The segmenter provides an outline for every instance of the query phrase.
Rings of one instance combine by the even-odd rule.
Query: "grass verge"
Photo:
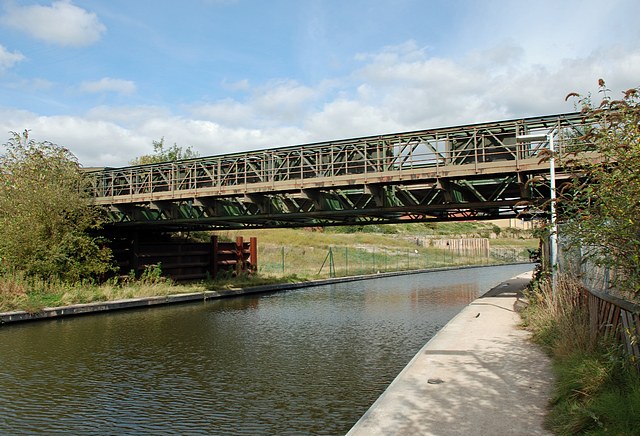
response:
[[[534,340],[545,348],[552,357],[556,381],[550,412],[547,417],[547,425],[555,434],[566,435],[580,434],[597,435],[601,434],[640,435],[640,376],[635,366],[624,356],[620,347],[614,339],[596,340],[590,335],[588,315],[583,307],[577,304],[580,297],[580,284],[570,277],[561,276],[558,281],[557,292],[553,294],[548,281],[542,281],[530,292],[529,299],[531,303],[522,313],[525,326],[532,331]]]
[[[58,281],[45,281],[25,277],[18,273],[0,275],[0,312],[6,312],[22,310],[32,313],[36,313],[47,307],[55,307],[86,303],[136,298],[172,295],[186,293],[194,293],[215,290],[223,290],[272,284],[300,282],[309,279],[295,275],[272,277],[257,275],[241,275],[237,277],[220,277],[214,280],[188,284],[176,284],[161,277],[153,276],[144,276],[138,280],[110,280],[103,284],[87,283],[70,284]]]

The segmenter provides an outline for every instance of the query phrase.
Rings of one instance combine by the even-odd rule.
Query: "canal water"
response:
[[[531,269],[530,264],[452,270],[329,285],[258,296],[245,297],[0,327],[0,434],[198,434],[217,435],[240,434],[316,434],[339,435],[347,432],[423,345],[465,305],[500,282]]]

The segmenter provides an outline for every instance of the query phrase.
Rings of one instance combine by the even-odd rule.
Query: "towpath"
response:
[[[348,436],[395,435],[550,435],[542,426],[552,388],[552,380],[549,358],[529,340],[529,333],[519,328],[520,318],[514,307],[521,302],[521,292],[532,278],[529,272],[503,283],[469,305],[428,342],[351,430]]]

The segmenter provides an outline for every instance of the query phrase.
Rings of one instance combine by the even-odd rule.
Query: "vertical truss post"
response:
[[[477,133],[477,129],[474,129],[473,134],[473,139],[474,159],[474,166],[476,174],[478,173],[478,148]]]

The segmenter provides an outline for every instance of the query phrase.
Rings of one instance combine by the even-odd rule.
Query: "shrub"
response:
[[[640,189],[640,87],[627,90],[619,100],[611,98],[603,80],[599,81],[603,97],[600,105],[593,105],[590,98],[581,98],[579,102],[586,120],[584,133],[577,138],[578,146],[575,153],[564,157],[565,165],[569,166],[573,175],[572,181],[560,189],[559,202],[560,217],[563,223],[562,231],[572,245],[586,247],[590,253],[591,261],[598,265],[615,269],[618,288],[636,295],[640,294],[640,205],[637,197]],[[598,153],[598,159],[592,159],[594,151]]]
[[[541,278],[533,290],[528,294],[530,305],[523,311],[523,321],[532,332],[534,340],[543,346],[553,358],[553,368],[556,380],[552,403],[553,407],[547,418],[547,425],[557,434],[563,435],[582,434],[636,434],[640,424],[640,377],[635,366],[621,354],[619,345],[610,337],[596,342],[590,335],[588,313],[581,301],[581,292],[579,282],[559,273],[556,292],[552,294],[549,277]]]
[[[100,213],[98,208],[91,205],[89,198],[83,193],[84,179],[83,174],[74,156],[66,149],[49,142],[34,142],[26,131],[21,135],[15,133],[4,147],[4,151],[0,156],[0,274],[12,271],[23,271],[26,275],[44,279],[57,278],[71,282],[98,277],[111,269],[111,254],[98,237],[90,234],[100,226]]]

